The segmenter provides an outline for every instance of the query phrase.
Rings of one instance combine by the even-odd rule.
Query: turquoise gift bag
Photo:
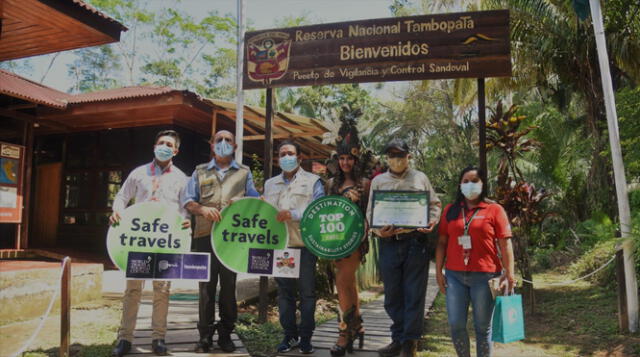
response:
[[[522,304],[522,296],[513,294],[515,295],[497,296],[496,299],[492,323],[492,341],[503,343],[507,343],[525,339],[524,326],[524,318]]]

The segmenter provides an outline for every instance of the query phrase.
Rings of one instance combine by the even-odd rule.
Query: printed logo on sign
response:
[[[179,279],[181,276],[181,272],[182,256],[178,254],[157,254],[158,265],[156,272],[156,278],[173,279]]]
[[[288,33],[280,32],[267,32],[248,39],[247,44],[247,71],[249,79],[255,82],[263,82],[267,84],[274,80],[282,78],[287,71],[289,64],[290,50],[292,41]]]
[[[273,271],[273,250],[267,249],[262,249],[250,248],[248,258],[249,259],[248,266],[248,273],[259,274],[271,275]]]
[[[154,273],[153,269],[154,263],[154,253],[138,252],[130,252],[127,258],[126,273],[127,277],[145,279],[150,279],[154,277]]]

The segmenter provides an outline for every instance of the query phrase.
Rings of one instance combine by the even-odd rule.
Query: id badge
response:
[[[462,247],[464,249],[472,249],[471,238],[469,235],[463,235],[458,237],[458,242]]]

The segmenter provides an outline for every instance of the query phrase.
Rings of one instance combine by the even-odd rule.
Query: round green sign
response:
[[[326,196],[312,202],[305,211],[300,223],[302,239],[307,248],[318,257],[330,259],[339,259],[350,255],[360,244],[365,232],[365,222],[363,213],[352,201],[341,196]]]
[[[288,244],[288,231],[285,223],[277,221],[276,217],[278,213],[277,209],[263,200],[255,198],[244,198],[236,201],[222,210],[221,214],[222,219],[213,226],[211,237],[212,247],[219,260],[230,270],[240,273],[255,273],[250,267],[251,258],[258,259],[263,253],[267,253],[271,259],[275,250],[285,249]]]
[[[110,226],[107,237],[107,249],[112,262],[121,270],[126,271],[128,252],[181,253],[191,252],[191,234],[190,229],[181,228],[185,218],[178,212],[176,208],[160,202],[142,202],[128,207],[121,214],[120,222],[114,226]]]

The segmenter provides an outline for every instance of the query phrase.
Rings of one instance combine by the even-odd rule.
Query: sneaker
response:
[[[283,340],[277,347],[277,352],[281,353],[288,352],[299,344],[298,339],[297,337],[289,336],[285,336]]]
[[[311,337],[302,337],[300,341],[299,346],[300,352],[304,354],[310,354],[314,352],[314,349],[311,343]]]

